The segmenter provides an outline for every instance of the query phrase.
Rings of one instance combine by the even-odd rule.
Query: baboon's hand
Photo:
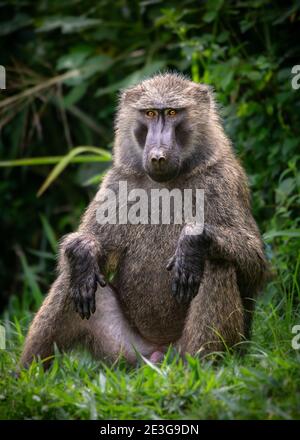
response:
[[[75,306],[76,311],[79,313],[82,319],[88,319],[95,312],[96,306],[95,295],[98,283],[103,287],[106,285],[104,277],[100,272],[98,264],[99,258],[99,242],[95,237],[87,233],[74,233],[69,235],[62,241],[61,250],[68,263],[67,265],[70,275],[70,294]]]
[[[205,247],[203,241],[192,236],[187,236],[179,241],[175,254],[172,256],[167,265],[167,270],[172,271],[173,278],[172,281],[172,294],[179,303],[186,303],[192,300],[197,295],[204,270],[205,256]]]
[[[106,284],[104,277],[99,271],[98,268],[92,268],[87,271],[76,275],[71,276],[71,296],[74,302],[76,312],[80,315],[82,319],[89,319],[91,315],[95,312],[96,308],[96,301],[95,296],[98,284],[103,288]]]

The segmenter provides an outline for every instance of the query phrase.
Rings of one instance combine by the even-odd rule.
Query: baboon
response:
[[[23,366],[29,365],[33,358],[39,357],[47,362],[52,357],[55,343],[60,350],[66,350],[78,344],[85,346],[98,358],[110,362],[116,361],[121,355],[134,365],[137,360],[137,351],[155,363],[162,359],[167,348],[171,343],[181,354],[204,355],[237,345],[250,335],[251,321],[256,297],[264,283],[267,265],[259,231],[251,212],[250,199],[246,176],[233,151],[231,143],[224,132],[212,91],[209,86],[195,83],[178,74],[164,73],[145,80],[121,93],[115,128],[114,161],[96,196],[87,209],[77,232],[67,235],[61,242],[59,255],[58,276],[30,327],[21,360]],[[192,224],[150,224],[106,224],[97,221],[97,210],[108,199],[104,196],[109,188],[117,195],[120,181],[127,182],[128,190],[143,188],[148,194],[153,189],[204,189],[204,226],[201,233],[189,234]]]

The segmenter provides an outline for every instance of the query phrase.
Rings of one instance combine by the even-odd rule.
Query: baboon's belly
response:
[[[138,330],[143,337],[152,342],[162,344],[173,342],[180,337],[188,307],[178,303],[173,297],[171,292],[172,274],[166,270],[167,261],[174,254],[182,226],[164,226],[140,227],[137,232],[128,237],[127,252],[119,266],[115,283],[122,306],[129,320]]]

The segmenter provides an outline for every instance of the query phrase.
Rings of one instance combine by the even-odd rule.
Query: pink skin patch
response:
[[[150,356],[149,361],[150,359],[150,362],[154,363],[154,364],[162,362],[162,361],[164,357],[164,353],[160,351],[154,351]]]

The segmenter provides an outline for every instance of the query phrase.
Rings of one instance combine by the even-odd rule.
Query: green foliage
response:
[[[299,322],[299,258],[300,116],[299,91],[291,88],[291,67],[299,62],[300,48],[298,43],[300,4],[295,0],[288,4],[267,1],[181,0],[180,5],[170,0],[137,1],[79,0],[37,2],[5,0],[0,3],[0,62],[7,70],[7,90],[0,92],[0,204],[3,241],[0,264],[0,308],[10,298],[8,310],[3,316],[8,330],[10,349],[1,356],[0,393],[0,417],[75,418],[131,417],[142,418],[212,417],[225,418],[298,418],[299,384],[297,370],[300,355],[290,348],[291,327]],[[226,129],[248,174],[253,196],[253,209],[263,234],[274,277],[259,304],[255,326],[255,337],[245,361],[225,356],[224,366],[217,368],[190,359],[186,368],[181,363],[172,369],[170,359],[159,372],[145,365],[136,371],[99,369],[97,362],[68,355],[59,360],[65,368],[58,368],[57,360],[49,373],[43,373],[39,365],[35,365],[17,381],[10,375],[16,363],[25,328],[54,276],[55,255],[58,238],[75,228],[83,210],[110,163],[113,138],[113,116],[116,108],[118,90],[166,68],[188,74],[195,82],[206,82],[214,87]]]
[[[86,353],[56,354],[52,367],[44,373],[41,363],[34,362],[28,371],[22,370],[19,377],[15,377],[16,367],[24,337],[24,331],[29,318],[27,313],[29,304],[15,305],[4,317],[8,337],[7,348],[0,356],[0,419],[119,419],[299,419],[300,384],[299,373],[300,351],[292,348],[291,342],[293,335],[291,331],[294,322],[300,322],[300,308],[293,309],[291,292],[286,292],[279,284],[273,285],[281,298],[278,304],[265,300],[258,305],[254,326],[253,341],[247,343],[247,354],[243,358],[226,353],[222,355],[218,364],[189,357],[184,364],[170,349],[162,365],[156,366],[141,358],[139,368],[131,369],[123,361],[111,368],[94,360]],[[300,298],[299,285],[294,293]],[[9,322],[9,317],[14,315],[14,322]]]

